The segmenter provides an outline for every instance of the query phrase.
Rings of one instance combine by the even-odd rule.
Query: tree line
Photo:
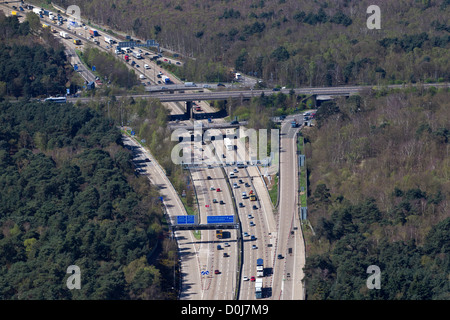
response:
[[[449,45],[447,20],[440,18],[449,10],[446,1],[429,1],[385,2],[381,7],[383,24],[381,30],[370,30],[366,28],[367,9],[372,3],[368,1],[325,1],[319,2],[291,0],[254,2],[250,1],[228,2],[207,1],[187,3],[170,3],[146,2],[141,0],[108,2],[75,0],[89,19],[144,39],[155,39],[163,46],[197,59],[187,59],[183,67],[189,81],[204,81],[204,74],[214,70],[216,75],[213,79],[226,79],[229,68],[235,68],[244,73],[261,78],[271,85],[279,84],[292,87],[307,86],[333,86],[347,84],[387,84],[408,82],[449,81]],[[58,4],[65,6],[73,3],[65,0],[58,0]]]
[[[169,251],[176,249],[162,237],[165,224],[157,190],[145,177],[136,177],[131,163],[132,153],[123,147],[119,130],[97,112],[87,108],[76,108],[70,104],[32,103],[21,104],[2,102],[0,106],[0,258],[0,296],[4,299],[173,299],[175,293],[168,289],[173,286],[173,253],[170,258]],[[80,290],[70,290],[65,287],[66,271],[69,265],[78,265],[82,271],[82,284]],[[150,263],[154,252],[159,255],[164,263]]]
[[[314,232],[307,230],[308,256],[305,270],[308,298],[313,299],[353,299],[414,300],[449,299],[448,273],[450,269],[450,255],[448,249],[450,218],[448,208],[450,192],[448,188],[449,166],[448,158],[450,126],[448,115],[448,90],[413,88],[382,93],[366,92],[361,95],[321,104],[316,113],[317,126],[303,130],[306,143],[309,193],[308,198],[308,217]],[[381,290],[371,290],[365,285],[369,275],[366,271],[371,264],[381,268]]]

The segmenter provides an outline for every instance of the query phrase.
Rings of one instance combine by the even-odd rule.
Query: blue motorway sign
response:
[[[233,224],[234,222],[234,215],[224,215],[220,216],[207,216],[207,224],[219,224],[228,223]]]
[[[193,224],[197,224],[197,220],[195,215],[184,215],[180,216],[176,216],[176,224],[179,225]]]

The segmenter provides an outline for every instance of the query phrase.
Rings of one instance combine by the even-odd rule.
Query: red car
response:
[[[219,192],[221,191],[220,188],[217,188],[216,191]]]
[[[216,271],[213,273],[218,274],[221,272],[219,270],[214,270]]]
[[[250,279],[250,281],[254,282],[256,280],[254,276],[253,275]]]

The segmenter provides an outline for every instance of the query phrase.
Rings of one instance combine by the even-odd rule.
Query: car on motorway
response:
[[[144,64],[144,68],[148,70],[149,68],[150,70],[150,68],[148,64]]]
[[[213,203],[218,203],[218,200],[214,198],[213,201]]]
[[[224,201],[222,200],[220,200],[220,204],[223,205],[224,203]]]
[[[244,276],[243,279],[243,281],[249,281],[249,278],[246,276]]]
[[[221,83],[218,83],[217,86],[220,87],[218,86],[222,87],[225,87],[225,85]]]
[[[280,91],[280,88],[273,88],[272,91]]]
[[[214,191],[215,189],[212,185],[210,188],[211,191]]]
[[[220,192],[221,190],[222,189],[218,188],[217,187],[216,192]]]
[[[253,205],[252,208],[253,210],[257,210],[259,208],[255,205]]]
[[[248,214],[248,219],[252,219],[254,217],[250,214]]]
[[[250,281],[254,282],[256,279],[253,275],[250,279]]]
[[[243,208],[244,206],[242,202],[240,202],[239,205],[240,208]]]
[[[148,157],[147,159],[146,157],[145,162],[151,162],[151,161]]]
[[[207,180],[212,180],[211,176],[207,176]]]
[[[220,274],[220,271],[216,269],[214,272],[216,274]]]

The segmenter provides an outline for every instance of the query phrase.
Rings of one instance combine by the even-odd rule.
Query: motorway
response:
[[[305,298],[303,284],[303,268],[305,264],[305,248],[300,219],[299,220],[298,185],[298,168],[296,138],[299,128],[291,128],[290,123],[293,117],[287,117],[282,126],[280,144],[280,158],[279,205],[278,212],[279,220],[278,229],[276,270],[273,283],[274,299],[285,300],[302,300]],[[303,116],[296,116],[298,122],[303,123]],[[281,255],[282,259],[278,259],[278,255]]]
[[[207,216],[216,215],[237,215],[242,230],[229,230],[229,237],[217,240],[215,231],[203,230],[198,240],[192,231],[175,231],[174,236],[178,244],[181,267],[181,300],[255,300],[254,282],[248,279],[256,276],[256,259],[264,258],[265,272],[263,286],[266,290],[264,299],[285,300],[293,300],[304,299],[303,276],[302,269],[305,263],[305,247],[298,212],[298,168],[295,136],[299,129],[290,127],[291,116],[282,123],[280,144],[279,199],[278,211],[274,212],[265,182],[259,169],[255,167],[240,168],[233,166],[191,169],[192,184],[197,196],[200,223],[206,223]],[[140,169],[140,173],[147,176],[154,185],[158,186],[169,219],[173,225],[177,215],[187,215],[186,210],[177,193],[162,169],[149,152],[131,137],[124,136],[124,144],[134,151],[134,163]],[[178,103],[184,101],[194,101],[217,100],[275,94],[279,92],[290,94],[289,88],[281,91],[265,90],[250,90],[173,93],[169,94],[157,93],[132,96],[136,97],[161,99],[175,113],[183,111]],[[368,86],[348,86],[328,88],[301,88],[293,89],[296,94],[337,95],[349,95],[374,87]],[[219,140],[209,143],[214,146],[218,157],[223,153],[237,160],[247,160],[245,142],[240,139],[236,139],[236,150],[223,152],[223,141]],[[153,72],[126,65],[139,73],[144,73],[148,81],[157,84],[156,72],[164,71],[146,56],[139,64],[147,63]],[[62,40],[71,56],[71,63],[82,64],[74,53],[75,47],[70,40]],[[203,150],[206,146],[193,144],[193,150],[196,160],[209,160]],[[86,80],[92,81],[93,74],[89,70],[81,69]],[[202,102],[201,107],[206,113],[215,111],[206,102]],[[87,101],[91,98],[68,98],[70,102]],[[85,33],[85,29],[76,29],[77,37],[89,41],[78,34]],[[258,199],[252,202],[248,197],[252,190]],[[423,84],[427,86],[448,86],[448,84]],[[106,51],[111,51],[102,43],[99,48]],[[402,85],[388,86],[388,88],[402,88]],[[174,77],[174,83],[182,83]],[[236,177],[229,178],[231,171]],[[229,132],[221,130],[221,134]],[[219,119],[219,124],[224,122]]]
[[[238,261],[237,230],[230,229],[224,232],[225,237],[217,240],[215,230],[207,230],[201,231],[201,240],[197,241],[200,246],[198,253],[202,273],[201,280],[202,286],[201,299],[214,300],[235,300],[237,275],[236,269]],[[207,216],[213,216],[234,215],[234,211],[233,200],[225,178],[223,172],[219,167],[208,169],[190,169],[196,193],[200,212],[199,223],[207,224]],[[204,157],[203,146],[201,143],[193,143],[193,151],[196,162],[200,160]]]
[[[173,224],[177,215],[186,215],[187,213],[176,191],[165,174],[164,170],[158,164],[150,153],[135,140],[127,136],[123,136],[124,145],[133,151],[133,161],[135,165],[140,171],[140,173],[146,175],[153,185],[158,186],[160,195],[163,197],[163,203],[167,214],[172,224]],[[202,290],[201,286],[200,271],[200,264],[197,255],[199,248],[192,232],[180,231],[176,231],[174,235],[178,245],[179,256],[181,264],[181,299],[200,299]],[[146,157],[152,162],[145,162]]]

